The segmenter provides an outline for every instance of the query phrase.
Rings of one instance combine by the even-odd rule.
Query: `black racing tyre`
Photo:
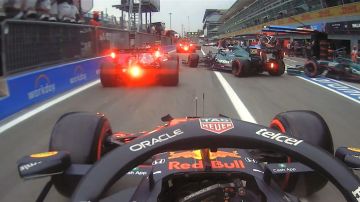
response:
[[[111,62],[105,62],[101,64],[100,69],[100,80],[103,87],[113,87],[117,85],[116,75],[114,75],[115,71],[114,72],[115,66],[115,64]]]
[[[179,82],[179,65],[178,61],[172,60],[167,61],[161,62],[160,67],[165,73],[161,75],[161,84],[165,86],[177,86]]]
[[[288,135],[289,136],[304,140],[308,143],[323,149],[333,155],[334,149],[332,137],[329,129],[324,119],[318,113],[311,111],[289,111],[276,115],[273,119],[270,125],[270,127]],[[325,186],[328,180],[319,174],[320,173],[308,173],[295,176],[295,175],[288,174],[276,180],[286,192],[294,192],[298,196],[308,196],[318,191]],[[287,162],[297,161],[289,157],[285,157]]]
[[[242,61],[238,60],[235,60],[232,64],[232,74],[237,77],[242,77],[247,76],[250,70],[250,62],[246,60]]]
[[[197,54],[190,54],[188,57],[188,61],[189,67],[197,67],[199,62],[199,55]]]
[[[54,127],[51,135],[49,147],[49,151],[66,151],[70,153],[71,162],[77,164],[93,164],[102,157],[107,151],[104,145],[104,141],[107,137],[112,135],[112,130],[108,119],[103,115],[84,112],[72,112],[63,115],[59,118]],[[71,196],[81,178],[80,176],[56,175],[51,178],[58,192],[67,197]]]
[[[274,61],[278,66],[278,68],[277,69],[273,71],[269,70],[269,74],[272,76],[280,76],[284,74],[285,70],[285,62],[284,64],[283,60],[276,60],[278,61]]]
[[[312,78],[316,77],[321,74],[322,74],[324,70],[321,68],[317,61],[313,59],[310,59],[306,61],[304,65],[304,71],[305,75]]]

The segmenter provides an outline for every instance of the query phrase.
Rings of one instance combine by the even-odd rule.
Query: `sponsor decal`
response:
[[[265,129],[261,129],[255,133],[258,135],[264,137],[268,139],[275,140],[275,141],[284,143],[290,145],[296,146],[303,142],[303,140],[300,140],[293,138],[287,136],[282,134],[283,133],[277,133],[271,132],[264,128]]]
[[[175,152],[169,152],[169,156],[168,159],[186,158],[190,158],[200,160],[202,159],[201,150],[195,150],[191,151]],[[216,152],[210,152],[209,158],[212,159],[223,158],[230,157],[237,158],[241,158],[241,157],[237,152],[237,151],[228,152],[226,151],[218,151]]]
[[[230,61],[226,60],[219,59],[217,60],[219,63],[226,64],[230,64]]]
[[[136,152],[137,151],[141,151],[139,150],[145,149],[154,145],[165,141],[173,138],[184,133],[181,129],[177,129],[169,133],[162,134],[157,137],[153,138],[149,140],[146,140],[134,145],[130,146],[130,151]]]
[[[188,158],[195,159],[194,163],[183,162],[177,161],[169,161],[168,165],[168,169],[171,170],[179,170],[200,169],[204,169],[204,163],[202,159],[201,150],[194,150],[194,151],[172,152],[168,152],[169,155],[168,159],[170,160],[175,159],[186,159]],[[225,162],[218,160],[218,158],[228,158],[226,157],[235,158],[241,158],[241,156],[236,152],[238,151],[218,151],[216,152],[208,152],[211,154],[209,155],[210,161],[210,165],[212,169],[241,169],[245,168],[243,161],[239,159],[231,159],[231,161]]]
[[[292,167],[288,168],[290,167],[288,167],[284,164],[278,164],[278,168],[275,168],[271,170],[275,173],[282,173],[286,172],[284,173],[292,172],[296,172],[296,168]]]
[[[256,160],[250,157],[245,157],[244,160],[249,163],[256,163],[254,164],[258,163]]]
[[[352,28],[360,28],[360,23],[355,23],[357,24],[352,24]]]
[[[232,120],[228,118],[200,118],[199,120],[201,129],[209,131],[215,133],[220,134],[234,128],[234,126]]]
[[[165,163],[165,159],[155,159],[152,163],[152,165],[164,164]]]
[[[265,172],[257,169],[253,169],[254,172],[264,173]]]
[[[70,84],[73,84],[87,79],[87,76],[82,67],[83,66],[77,65],[79,66],[76,66],[74,70],[74,74],[75,76],[70,78],[69,81]]]
[[[30,155],[30,157],[35,158],[42,158],[56,155],[58,153],[57,151],[54,151],[50,152],[46,152],[34,154]]]
[[[353,196],[357,199],[358,202],[360,202],[360,185],[356,190],[352,191]]]
[[[355,152],[360,152],[360,148],[349,147],[348,150]]]
[[[38,76],[35,81],[35,85],[34,90],[27,93],[28,99],[31,100],[40,96],[55,92],[56,88],[55,84],[52,84],[48,76],[44,74],[42,74]]]
[[[204,164],[202,160],[198,160],[200,161],[196,161],[193,163],[184,163],[176,161],[173,161],[169,162],[168,167],[169,170],[180,170],[199,169],[204,169]],[[230,162],[224,162],[216,160],[211,160],[210,162],[212,170],[213,169],[243,169],[245,168],[244,164],[242,160],[233,160]]]
[[[127,173],[127,175],[137,175],[142,176],[147,175],[147,172],[146,171],[142,171],[137,167]]]
[[[42,163],[43,162],[39,161],[37,162],[32,162],[27,164],[21,165],[19,169],[21,172],[27,170],[31,169],[33,167]]]

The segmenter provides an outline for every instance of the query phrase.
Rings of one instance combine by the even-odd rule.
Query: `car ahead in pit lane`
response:
[[[331,61],[325,60],[320,60],[310,59],[305,62],[304,67],[304,74],[310,77],[316,77],[324,73],[326,77],[333,78],[333,79],[349,81],[354,82],[360,82],[360,64],[358,63],[352,62],[350,59],[339,57]]]
[[[161,119],[167,123],[151,131],[131,134],[121,132],[113,133],[109,121],[104,115],[79,112],[65,114],[56,123],[51,134],[49,152],[34,154],[24,157],[18,161],[19,175],[26,180],[38,177],[51,176],[50,181],[46,184],[37,201],[43,201],[53,184],[62,195],[71,197],[71,201],[111,201],[243,201],[251,202],[264,201],[278,202],[285,201],[299,201],[296,195],[303,196],[314,193],[324,187],[329,179],[341,192],[348,202],[358,202],[360,198],[360,180],[349,168],[360,168],[360,149],[342,147],[337,150],[334,159],[332,138],[328,126],[319,114],[309,111],[290,111],[276,115],[269,127],[263,126],[221,116],[217,118],[197,118],[193,117],[178,119],[174,119],[169,115]]]
[[[176,52],[179,53],[195,53],[197,49],[198,51],[200,46],[193,42],[188,39],[179,39],[176,45]]]
[[[255,46],[250,46],[245,48],[238,46],[230,47],[227,49],[218,49],[218,52],[214,54],[213,53],[209,53],[202,59],[199,60],[205,63],[205,65],[209,65],[213,69],[218,69],[230,71],[237,77],[249,76],[264,72],[264,71],[268,72],[271,76],[281,76],[285,71],[285,65],[283,61],[283,56],[277,49],[273,48],[268,48],[257,45]],[[191,64],[193,59],[194,58],[189,58],[188,63]],[[211,54],[213,58],[209,60],[208,58],[211,58]],[[272,56],[268,59],[269,54]]]
[[[103,87],[111,87],[123,85],[143,84],[154,84],[159,83],[166,86],[177,86],[179,81],[179,59],[177,55],[171,55],[167,53],[159,47],[155,46],[148,46],[140,48],[117,50],[112,50],[106,60],[101,64],[100,71],[100,79]]]

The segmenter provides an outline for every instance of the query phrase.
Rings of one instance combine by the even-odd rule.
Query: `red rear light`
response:
[[[272,64],[271,62],[270,67],[272,70],[275,66],[275,64],[273,63]]]
[[[161,53],[158,49],[157,51],[155,51],[154,55],[156,59],[160,57],[161,57]]]
[[[190,44],[190,47],[194,45],[192,44]]]
[[[116,58],[116,53],[115,52],[111,52],[110,55],[111,58],[114,59]]]
[[[141,76],[142,74],[142,69],[139,67],[137,66],[133,66],[129,68],[129,72],[132,77],[137,78]]]
[[[184,48],[185,51],[188,51],[189,49],[188,45],[187,47],[186,45]]]
[[[184,45],[180,43],[179,46],[182,47]]]

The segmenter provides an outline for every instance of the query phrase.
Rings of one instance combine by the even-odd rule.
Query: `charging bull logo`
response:
[[[70,84],[73,84],[87,79],[87,75],[85,74],[83,69],[82,66],[78,65],[79,66],[76,66],[74,70],[74,74],[75,76],[70,78],[69,81]]]
[[[35,84],[34,88],[35,90],[28,92],[28,99],[30,100],[41,96],[44,95],[55,92],[56,88],[55,84],[52,84],[51,81],[48,76],[44,74],[40,74],[35,80]]]
[[[190,158],[200,160],[202,159],[201,150],[196,150],[192,151],[174,152],[169,152],[169,156],[168,159],[186,158]],[[210,152],[210,156],[209,154],[210,159],[224,158],[229,157],[235,158],[239,158],[241,157],[237,152],[237,151],[228,152],[224,151],[219,151],[215,152]]]
[[[201,150],[194,150],[194,151],[172,152],[169,153],[169,155],[168,160],[169,158],[168,169],[171,170],[179,170],[200,169],[204,169],[204,162],[201,154]],[[218,151],[216,152],[210,152],[209,159],[210,157],[210,165],[212,169],[241,169],[245,168],[243,161],[240,159],[235,159],[242,157],[235,151],[230,152],[224,151]],[[180,158],[185,159],[189,158],[194,159],[196,160],[192,163],[176,161],[177,160],[171,161],[173,159],[178,159]],[[219,159],[220,158],[228,158],[226,157],[232,158],[225,162]]]
[[[227,118],[203,118],[199,119],[201,129],[209,131],[215,133],[220,134],[234,128],[234,126],[232,120]]]

